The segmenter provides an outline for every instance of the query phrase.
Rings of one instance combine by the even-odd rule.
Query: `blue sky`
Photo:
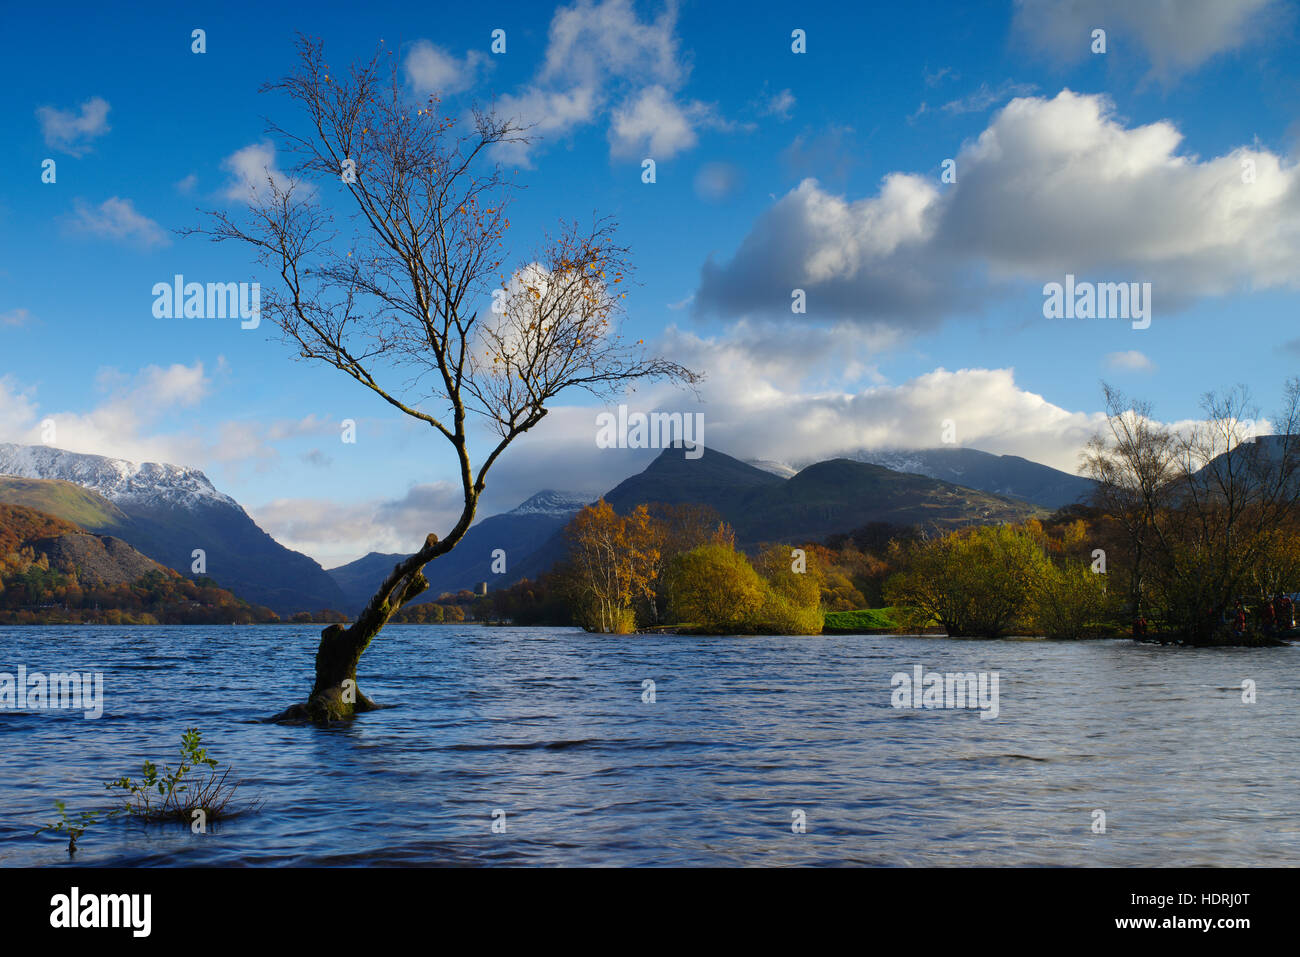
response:
[[[370,551],[409,548],[446,523],[457,498],[448,450],[335,371],[292,361],[268,326],[242,331],[237,321],[154,319],[150,287],[179,273],[194,281],[265,281],[245,251],[172,232],[204,221],[196,210],[238,207],[241,176],[276,157],[262,118],[290,119],[288,104],[257,89],[292,68],[295,32],[322,37],[331,64],[368,55],[382,38],[415,96],[437,84],[452,112],[486,102],[536,125],[540,140],[525,153],[500,157],[527,187],[512,212],[519,257],[560,217],[613,214],[638,266],[625,331],[709,376],[699,398],[654,386],[631,399],[637,407],[704,411],[707,444],[744,458],[800,463],[870,445],[937,446],[941,419],[955,419],[960,443],[1070,467],[1098,415],[1102,378],[1151,401],[1166,421],[1194,418],[1202,391],[1248,381],[1267,410],[1299,363],[1300,177],[1296,171],[1300,78],[1295,5],[1277,0],[1138,5],[1107,1],[903,5],[604,2],[557,5],[314,4],[295,13],[252,4],[134,6],[110,17],[88,4],[10,10],[0,50],[6,147],[0,159],[0,441],[41,442],[41,423],[52,418],[60,448],[199,466],[277,538],[332,565]],[[480,514],[507,509],[543,486],[598,493],[645,464],[647,452],[595,449],[592,401],[572,395],[503,463]],[[1152,323],[1044,319],[1042,286],[1070,272],[1092,280],[1153,283]],[[806,289],[808,314],[791,315],[788,289]],[[357,420],[357,444],[340,443],[340,421]],[[207,53],[191,53],[192,29],[206,30]],[[506,30],[506,53],[490,53],[492,30]],[[656,183],[641,182],[643,158],[656,159]],[[1106,29],[1106,52],[1090,52],[1094,28]],[[940,182],[944,159],[956,159],[956,183]],[[793,29],[806,31],[807,53],[791,52]],[[557,96],[580,99],[585,108],[562,113]],[[56,161],[55,183],[41,182],[43,160]]]

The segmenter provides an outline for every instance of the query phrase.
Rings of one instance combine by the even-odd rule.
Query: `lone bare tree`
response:
[[[693,385],[700,376],[673,362],[645,355],[616,332],[632,267],[609,219],[562,224],[535,255],[508,271],[504,269],[508,203],[514,186],[492,157],[492,146],[526,141],[524,127],[475,108],[463,125],[444,115],[437,97],[412,105],[385,50],[343,72],[330,69],[319,41],[299,37],[296,71],[262,89],[286,95],[301,110],[302,127],[294,131],[272,122],[269,131],[294,161],[290,169],[250,184],[247,216],[212,211],[210,227],[184,231],[244,243],[278,280],[262,297],[262,311],[302,359],[324,362],[346,374],[404,414],[424,423],[449,443],[464,488],[461,516],[442,538],[430,533],[420,549],[395,565],[351,626],[331,625],[322,634],[315,662],[316,679],[308,699],[276,716],[282,720],[333,721],[376,706],[355,684],[361,655],[394,613],[429,588],[423,567],[454,548],[472,524],[489,472],[512,441],[542,421],[550,399],[571,387],[609,396],[640,380],[665,379]],[[492,446],[477,468],[469,447],[472,422],[484,424]],[[350,228],[337,228],[332,203],[351,210]]]

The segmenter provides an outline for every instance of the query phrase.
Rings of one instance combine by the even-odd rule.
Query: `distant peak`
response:
[[[594,500],[590,495],[546,489],[536,493],[512,510],[510,514],[543,514],[556,515],[577,512]]]

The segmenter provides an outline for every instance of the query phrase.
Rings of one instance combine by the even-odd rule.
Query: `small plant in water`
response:
[[[56,810],[60,813],[60,820],[39,829],[34,833],[39,834],[46,831],[61,832],[69,836],[68,851],[70,856],[75,854],[77,841],[87,828],[97,820],[100,812],[77,812],[75,816],[69,815],[64,801],[59,800],[54,802]]]
[[[104,784],[108,790],[121,790],[127,812],[150,822],[172,819],[189,822],[195,810],[203,810],[209,820],[221,817],[234,795],[239,784],[227,784],[229,768],[219,774],[215,770],[219,762],[208,756],[206,748],[201,747],[201,734],[198,729],[190,728],[183,733],[180,750],[181,760],[174,771],[165,765],[161,770],[151,761],[144,761],[141,780],[137,781],[127,776]],[[189,775],[197,768],[207,768],[206,774]]]
[[[101,815],[110,818],[125,814],[153,823],[171,820],[189,823],[197,811],[202,811],[205,820],[210,821],[233,814],[231,803],[240,784],[227,782],[231,770],[217,771],[218,762],[201,745],[201,731],[188,727],[182,735],[180,751],[181,759],[174,770],[168,765],[160,769],[153,761],[145,760],[140,780],[126,776],[105,783],[105,789],[120,792],[121,803],[113,808],[69,815],[62,800],[54,803],[62,819],[37,830],[37,834],[47,831],[68,833],[69,837],[69,855],[75,853],[77,840]]]

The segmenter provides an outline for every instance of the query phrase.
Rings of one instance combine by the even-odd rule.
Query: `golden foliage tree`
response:
[[[660,551],[656,534],[647,506],[639,506],[626,516],[619,515],[603,498],[581,510],[565,529],[569,544],[569,559],[579,619],[590,631],[628,633],[635,629],[634,601],[652,595]]]
[[[1032,621],[1037,633],[1049,638],[1076,639],[1094,636],[1099,632],[1101,623],[1108,617],[1110,606],[1105,575],[1093,572],[1089,564],[1070,560],[1045,563],[1032,583],[1029,595]]]
[[[703,544],[715,544],[734,549],[734,531],[712,507],[691,503],[669,504],[652,502],[649,507],[657,557],[653,564],[654,588],[646,597],[650,621],[660,623],[671,603],[669,567],[676,557]]]

